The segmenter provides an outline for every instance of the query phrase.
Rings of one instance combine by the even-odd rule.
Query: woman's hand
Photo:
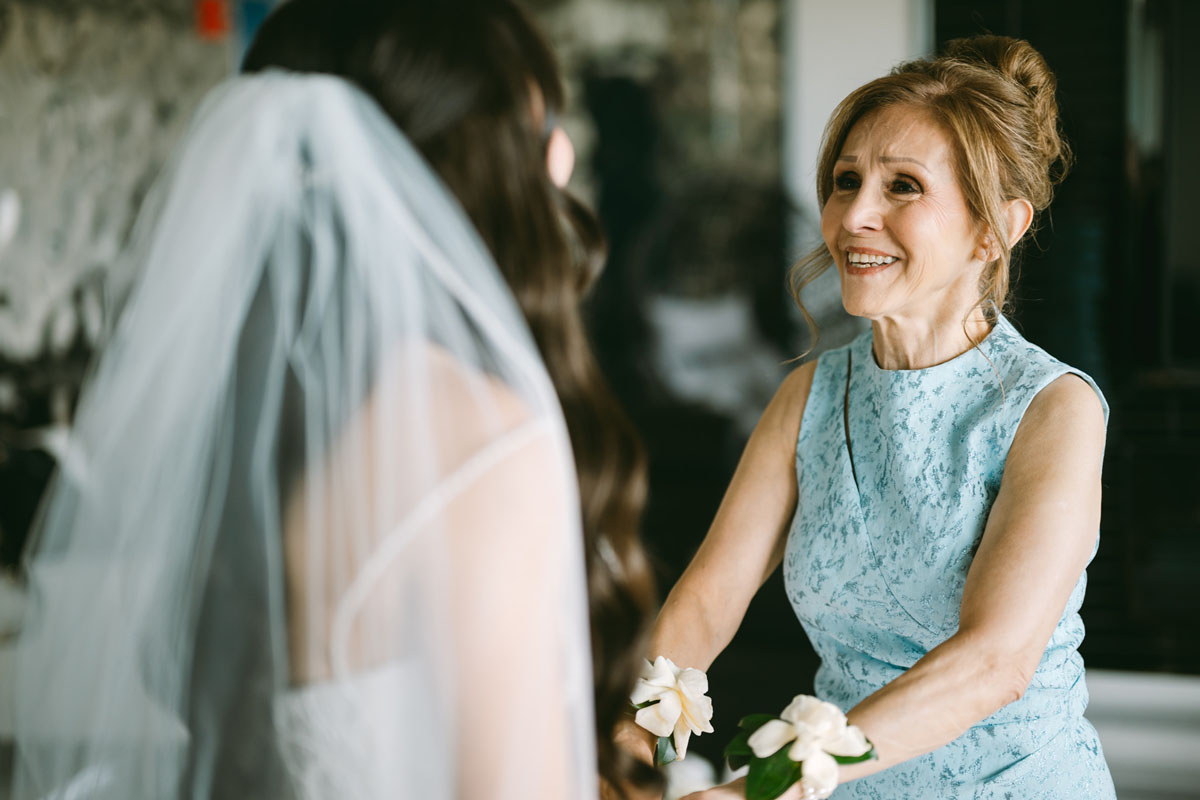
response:
[[[637,724],[632,717],[625,717],[618,722],[614,734],[614,741],[617,746],[632,755],[635,759],[651,766],[654,766],[654,755],[658,737]]]
[[[623,717],[617,724],[613,736],[613,740],[617,747],[632,755],[635,759],[653,767],[654,755],[657,739],[652,733],[637,725],[632,717]],[[653,791],[626,784],[622,786],[625,800],[661,800],[662,796],[660,791]],[[600,789],[601,800],[615,800],[620,796],[609,783],[602,781]]]

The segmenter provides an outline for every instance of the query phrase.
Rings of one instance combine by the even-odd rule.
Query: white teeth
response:
[[[849,263],[856,264],[883,265],[892,263],[898,259],[895,257],[856,253],[847,253],[847,259]]]

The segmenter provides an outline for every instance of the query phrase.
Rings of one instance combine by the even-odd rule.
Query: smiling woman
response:
[[[837,707],[873,743],[877,759],[838,766],[836,783],[811,774],[783,797],[896,798],[1114,798],[1112,783],[1095,730],[1082,716],[1088,700],[1079,646],[1085,568],[1096,549],[1107,407],[1092,379],[1024,340],[1005,318],[1010,260],[1065,170],[1068,152],[1059,135],[1054,78],[1030,44],[1001,36],[952,41],[946,56],[902,65],[846,97],[828,126],[817,173],[824,245],[796,267],[795,289],[831,265],[838,270],[845,309],[872,322],[871,332],[796,369],[781,387],[756,427],[709,533],[659,614],[652,655],[704,670],[732,639],[756,590],[782,564],[788,597],[822,662],[814,683],[820,699]],[[778,797],[750,781],[713,789],[704,797]],[[778,760],[782,744],[754,754]]]
[[[974,303],[989,326],[1004,310],[1008,299],[1011,263],[1019,245],[1033,229],[1038,214],[1050,205],[1055,185],[1065,177],[1073,157],[1061,134],[1056,98],[1056,80],[1039,53],[1025,42],[990,36],[954,41],[941,59],[912,61],[850,93],[839,105],[828,124],[817,170],[817,187],[825,245],[815,249],[795,266],[792,277],[793,294],[802,311],[801,289],[836,262],[839,248],[829,243],[829,215],[845,205],[844,201],[828,207],[835,194],[854,189],[863,179],[856,148],[889,146],[873,156],[890,169],[889,194],[896,199],[922,199],[931,212],[956,216],[964,211],[978,241],[973,255],[982,261]]]
[[[851,130],[833,169],[833,190],[822,211],[822,231],[827,249],[840,274],[843,303],[849,313],[877,321],[898,332],[894,320],[927,328],[926,339],[936,330],[951,328],[962,308],[975,311],[963,321],[964,334],[974,342],[984,338],[991,325],[979,302],[981,277],[986,266],[998,258],[995,246],[987,245],[988,235],[972,217],[956,173],[955,145],[932,115],[915,105],[897,105],[882,108],[866,116]],[[913,368],[916,354],[923,350],[935,364],[962,351],[958,337],[912,342],[903,353],[880,353],[884,368]],[[1022,198],[1005,203],[1005,230],[1020,238],[1031,220],[1031,204]],[[928,326],[918,323],[933,309],[935,313]]]

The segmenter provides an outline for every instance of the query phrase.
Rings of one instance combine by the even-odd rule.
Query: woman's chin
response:
[[[844,310],[851,316],[871,319],[879,317],[883,311],[884,305],[878,299],[864,297],[853,294],[843,293],[842,302]]]
[[[851,316],[872,318],[878,316],[886,310],[894,306],[894,291],[888,291],[894,288],[890,281],[879,281],[876,274],[866,277],[856,274],[848,275],[843,271],[840,276],[840,285],[843,308]]]

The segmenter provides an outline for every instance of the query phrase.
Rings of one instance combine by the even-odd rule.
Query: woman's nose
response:
[[[864,184],[855,194],[847,207],[843,216],[843,226],[849,233],[864,230],[879,230],[883,228],[884,206],[884,198],[878,188],[873,188]]]

